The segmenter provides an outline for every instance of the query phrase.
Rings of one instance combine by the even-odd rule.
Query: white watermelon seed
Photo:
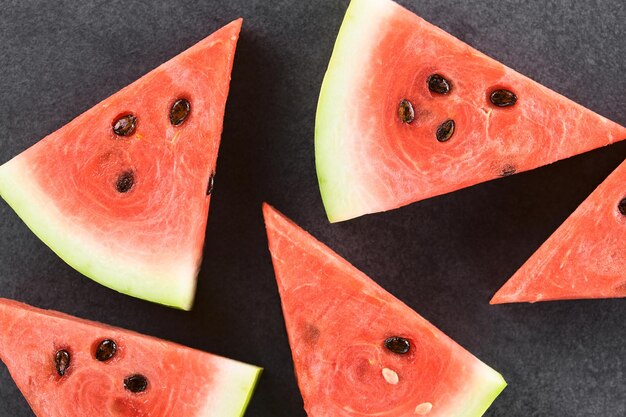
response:
[[[391,384],[392,385],[397,385],[399,382],[399,378],[398,374],[394,371],[388,368],[383,368],[382,370],[382,374],[387,383]]]
[[[424,402],[426,403],[419,404],[415,409],[415,414],[420,415],[424,415],[428,414],[432,410],[433,406],[431,402]]]

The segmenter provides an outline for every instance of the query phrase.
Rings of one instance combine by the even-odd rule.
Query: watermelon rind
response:
[[[192,306],[196,287],[197,259],[180,259],[176,262],[167,262],[149,265],[138,262],[115,246],[115,242],[103,241],[101,236],[90,236],[82,230],[69,218],[63,215],[56,205],[29,175],[30,168],[17,157],[0,166],[0,195],[8,203],[31,230],[62,259],[82,274],[105,286],[126,294],[184,310],[190,310]]]
[[[190,417],[242,417],[245,413],[263,369],[259,367],[224,357],[195,350],[181,345],[131,331],[83,319],[59,312],[32,307],[13,300],[0,298],[0,325],[15,329],[13,333],[0,333],[0,360],[4,362],[17,385],[37,415],[49,414],[42,412],[42,404],[58,411],[53,402],[64,398],[63,394],[49,389],[50,378],[47,374],[48,370],[40,364],[41,353],[38,349],[48,349],[50,341],[44,343],[35,336],[29,335],[28,326],[51,337],[68,337],[59,333],[59,328],[67,328],[70,340],[77,335],[79,340],[88,339],[104,332],[125,343],[127,349],[138,346],[146,350],[146,358],[155,360],[145,365],[149,368],[153,365],[167,373],[170,368],[169,360],[176,358],[185,362],[180,364],[186,371],[181,374],[183,381],[169,379],[164,383],[167,391],[175,395],[170,384],[183,382],[183,392],[189,389],[188,383],[195,380],[194,367],[184,367],[188,363],[192,363],[200,357],[199,363],[206,360],[208,367],[197,367],[199,380],[208,382],[196,385],[197,392],[207,392],[194,400],[186,411],[193,411]],[[77,345],[73,355],[77,358],[81,358],[81,352],[89,343]],[[27,354],[15,349],[15,346],[28,346]],[[164,353],[170,355],[168,360],[161,356]],[[106,384],[101,387],[105,393],[108,388]],[[176,397],[169,398],[176,404]],[[44,411],[51,411],[45,406]],[[89,369],[88,366],[79,372]],[[142,363],[134,363],[140,367]],[[81,365],[81,359],[76,362]],[[82,366],[88,365],[83,361]]]
[[[364,76],[362,69],[366,67],[377,44],[378,27],[384,23],[385,17],[394,13],[400,6],[391,1],[352,0],[348,8],[337,38],[327,71],[322,84],[317,110],[315,129],[315,152],[316,168],[321,195],[328,218],[332,222],[347,220],[363,214],[363,207],[367,207],[368,212],[379,211],[377,201],[373,198],[367,199],[366,190],[354,185],[363,183],[366,179],[359,178],[361,171],[346,154],[344,144],[350,142],[346,139],[357,132],[344,131],[351,125],[345,119],[358,119],[359,115],[353,113],[355,109],[351,103],[352,97],[357,97],[363,92],[355,91],[356,87],[360,85],[359,78]]]
[[[467,396],[463,401],[457,404],[457,408],[445,414],[450,416],[461,417],[478,417],[483,416],[486,411],[505,388],[507,384],[502,375],[485,364],[480,370],[476,369],[477,375],[476,380],[467,384]],[[463,396],[458,397],[463,399]]]
[[[218,417],[222,416],[243,417],[250,402],[263,369],[252,365],[245,364],[232,360],[230,365],[223,366],[221,371],[222,375],[217,376],[219,382],[219,389],[214,389],[211,395],[220,400],[218,401],[208,401],[207,409],[197,417]]]

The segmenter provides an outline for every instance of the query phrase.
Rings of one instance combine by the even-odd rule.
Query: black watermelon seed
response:
[[[66,372],[70,365],[70,353],[65,350],[58,350],[55,355],[55,367],[57,372],[59,376],[63,376]]]
[[[114,122],[113,126],[113,130],[116,135],[121,136],[129,136],[133,134],[135,130],[137,118],[131,114],[128,114],[121,117]]]
[[[104,362],[109,360],[114,357],[117,351],[117,346],[116,342],[110,339],[106,339],[101,341],[96,349],[95,358],[99,361]]]
[[[499,89],[494,91],[490,94],[490,100],[493,105],[500,107],[506,107],[513,106],[517,101],[517,97],[514,93],[509,90],[503,89]]]
[[[124,379],[124,388],[129,391],[133,393],[139,393],[143,392],[147,389],[148,383],[146,377],[140,374],[134,374]]]
[[[170,110],[170,121],[173,126],[178,126],[182,124],[188,116],[190,112],[190,104],[188,100],[184,99],[178,99],[172,106]]]
[[[438,128],[436,132],[436,139],[440,142],[446,142],[451,138],[454,133],[455,129],[455,124],[454,120],[450,119],[442,123]]]
[[[206,194],[207,196],[211,195],[214,188],[214,181],[215,173],[213,172],[210,176],[208,182]]]
[[[131,190],[134,185],[135,179],[133,170],[128,170],[121,173],[118,177],[116,184],[116,190],[120,193],[125,193]]]
[[[619,212],[624,216],[626,216],[626,197],[619,202],[618,207]]]
[[[410,349],[410,343],[408,339],[396,336],[388,338],[384,341],[384,346],[389,350],[394,353],[399,354],[406,354]]]
[[[501,177],[504,177],[512,175],[516,173],[516,167],[510,164],[507,164],[502,167],[500,174]]]
[[[410,124],[414,120],[415,114],[413,106],[410,101],[404,99],[399,103],[398,114],[400,119],[403,123]]]
[[[433,74],[428,77],[427,82],[430,91],[439,94],[448,94],[451,90],[451,83],[439,74]]]

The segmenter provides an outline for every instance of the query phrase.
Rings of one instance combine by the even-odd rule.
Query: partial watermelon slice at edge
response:
[[[78,318],[53,311],[39,309],[12,300],[0,299],[0,357],[36,415],[50,417],[82,417],[99,415],[169,417],[242,417],[263,369],[130,331]],[[96,359],[97,346],[105,339],[115,341],[117,349],[113,358],[103,362]],[[125,388],[124,380],[135,373],[147,378],[147,390],[135,394]],[[62,377],[57,371],[55,358],[60,349],[69,352],[69,366]]]
[[[623,241],[626,236],[626,161],[624,161],[568,218],[503,286],[492,298],[491,304],[560,300],[626,297],[626,248]]]
[[[206,194],[213,181],[234,56],[242,19],[237,19],[95,106],[0,167],[0,194],[34,233],[67,263],[83,274],[106,286],[126,294],[185,310],[191,309],[196,289],[196,278],[201,264],[210,196]],[[126,137],[114,135],[112,127],[117,118],[129,113],[137,117],[136,133]],[[170,122],[170,109],[175,100],[182,98],[190,101],[191,111],[182,124],[175,126]],[[134,183],[128,192],[116,191],[117,182],[126,171],[134,172]]]
[[[447,193],[482,182],[532,169],[625,139],[626,129],[583,107],[492,59],[390,0],[352,0],[340,30],[320,92],[315,129],[315,151],[318,180],[325,209],[331,222],[343,221],[366,214],[394,209],[427,198]],[[497,89],[511,89],[519,98],[514,106],[505,108],[494,106],[488,96]],[[427,81],[432,74],[443,75],[453,86],[448,94],[436,94],[429,90]],[[415,119],[409,124],[403,123],[398,116],[399,103],[406,98],[413,104]],[[442,143],[436,139],[437,128],[450,119],[455,121],[455,129],[450,139]]]
[[[477,417],[482,415],[507,385],[502,376],[472,355],[427,321],[364,274],[269,205],[264,204],[263,208],[269,244],[298,382],[308,417],[354,417],[368,415],[383,417],[426,416],[432,417]],[[411,350],[404,355],[392,353],[384,347],[384,340],[397,335],[411,341]]]

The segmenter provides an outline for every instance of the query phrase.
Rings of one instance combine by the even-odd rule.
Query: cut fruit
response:
[[[626,129],[554,92],[481,53],[390,0],[352,0],[339,34],[321,90],[316,120],[315,149],[318,178],[325,209],[331,222],[346,220],[366,214],[393,209],[417,201],[489,180],[528,170],[618,141],[626,138]]]
[[[350,417],[363,416],[396,417],[423,415],[434,417],[480,417],[506,385],[501,375],[480,361],[345,260],[268,205],[263,207],[270,247],[296,372],[308,417]]]
[[[243,415],[260,374],[260,368],[140,334],[55,312],[35,308],[15,301],[0,299],[0,357],[36,415],[42,417],[83,417],[87,416],[152,417],[239,417]]]
[[[0,167],[0,193],[37,236],[72,267],[103,285],[136,297],[184,309],[191,309],[196,287],[196,279],[201,262],[210,197],[206,191],[214,176],[233,59],[242,21],[239,18],[97,105],[13,159]]]
[[[626,232],[626,160],[598,187],[492,298],[491,304],[573,299],[610,298],[626,297],[626,248],[623,243]]]

